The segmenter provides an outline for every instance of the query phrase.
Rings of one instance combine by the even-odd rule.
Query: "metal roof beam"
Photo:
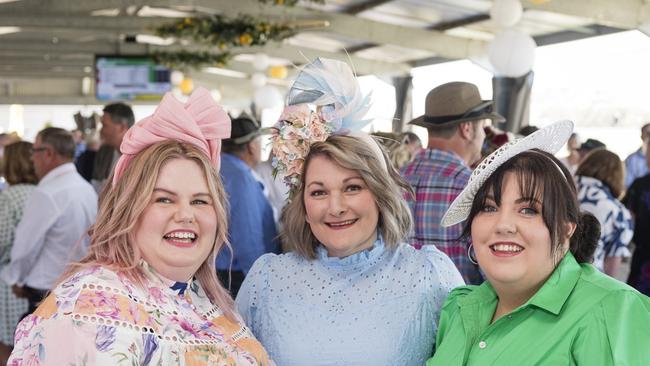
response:
[[[356,15],[367,10],[369,10],[384,4],[393,1],[391,0],[371,0],[357,4],[355,4],[345,9],[344,12],[351,15]]]
[[[238,0],[236,5],[223,1],[197,0],[191,1],[169,0],[154,0],[150,1],[138,0],[86,0],[82,1],[58,0],[36,6],[23,15],[22,23],[37,26],[39,22],[48,22],[49,26],[56,26],[49,19],[57,14],[74,12],[85,13],[99,9],[146,5],[185,9],[193,7],[204,9],[212,9],[224,15],[232,16],[247,14],[258,16],[271,20],[301,21],[312,20],[327,21],[331,25],[323,30],[351,38],[363,40],[369,43],[387,44],[429,51],[448,58],[464,58],[472,56],[481,51],[486,42],[447,35],[442,32],[407,27],[372,21],[347,14],[327,12],[299,7],[287,7],[261,4],[258,0]],[[93,27],[92,22],[101,22],[97,27],[130,29],[138,27],[131,18],[142,19],[141,29],[159,24],[164,20],[169,22],[170,18],[106,17],[105,21],[98,17],[88,17],[78,16],[74,19],[60,20],[55,22],[62,26],[67,22],[70,26],[81,28]],[[47,17],[34,16],[40,13]],[[14,18],[20,14],[11,14]],[[111,22],[116,26],[110,27]]]
[[[16,53],[67,54],[93,55],[100,54],[145,55],[155,51],[196,50],[206,51],[206,47],[196,45],[187,47],[177,45],[169,46],[159,46],[125,43],[82,43],[62,42],[54,43],[38,41],[6,41],[0,43],[0,54],[11,52]],[[264,47],[254,47],[235,49],[231,52],[235,54],[264,52],[270,56],[287,59],[296,64],[302,64],[316,57],[324,57],[343,60],[350,60],[359,74],[407,74],[410,70],[410,66],[403,63],[390,63],[371,60],[353,56],[348,57],[345,53],[327,52],[319,50],[309,49],[273,42]]]
[[[521,2],[525,8],[564,14],[594,19],[597,23],[616,27],[629,28],[635,28],[642,24],[650,21],[650,2],[643,0],[618,0],[614,1],[608,0],[573,0],[551,1],[540,2],[536,1],[526,0]]]

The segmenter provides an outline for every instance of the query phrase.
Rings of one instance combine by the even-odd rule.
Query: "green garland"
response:
[[[228,52],[219,53],[201,52],[177,51],[179,52],[156,52],[152,54],[152,57],[156,63],[161,64],[173,69],[183,70],[196,69],[207,66],[212,66],[223,67],[233,56]]]
[[[215,46],[223,53],[234,47],[262,46],[271,41],[279,41],[295,34],[294,28],[286,25],[275,24],[259,20],[247,15],[242,15],[232,19],[221,15],[214,15],[209,17],[197,18],[187,18],[156,28],[155,32],[158,36],[191,39],[198,43]]]

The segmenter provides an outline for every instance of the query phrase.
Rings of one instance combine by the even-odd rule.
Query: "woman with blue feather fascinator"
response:
[[[318,59],[304,67],[289,92],[287,103],[272,136],[275,172],[292,188],[282,218],[283,228],[282,239],[293,251],[282,255],[268,254],[258,259],[244,281],[236,301],[237,307],[247,324],[278,365],[422,365],[433,352],[437,319],[441,307],[451,289],[463,283],[461,276],[449,258],[435,248],[418,251],[404,243],[412,225],[410,211],[403,197],[410,190],[377,142],[360,130],[370,121],[366,118],[371,98],[362,94],[356,78],[347,63],[325,59]]]

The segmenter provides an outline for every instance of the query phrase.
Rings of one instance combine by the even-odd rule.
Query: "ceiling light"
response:
[[[101,9],[92,11],[91,14],[93,16],[117,16],[121,13],[119,8],[111,8],[109,9]]]
[[[20,27],[12,26],[3,26],[1,27],[0,28],[0,35],[10,34],[20,32],[21,30],[21,28]]]
[[[139,34],[135,36],[135,41],[138,43],[143,43],[162,46],[168,46],[174,43],[174,39],[173,37],[167,38],[162,38],[158,36],[143,34]]]
[[[165,8],[160,8],[147,6],[143,6],[138,12],[138,16],[143,17],[167,17],[176,18],[191,17],[195,15],[194,13],[181,11]]]
[[[228,77],[239,78],[246,78],[249,76],[245,73],[237,71],[222,68],[212,67],[208,67],[203,69],[203,71],[208,73],[215,74]]]

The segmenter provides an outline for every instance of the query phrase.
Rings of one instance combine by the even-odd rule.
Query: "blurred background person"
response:
[[[1,278],[10,285],[17,296],[27,297],[29,304],[29,313],[33,311],[53,286],[69,262],[80,259],[86,252],[86,241],[82,241],[89,226],[94,222],[97,209],[97,196],[89,183],[80,176],[72,162],[75,146],[72,136],[68,131],[60,128],[48,127],[38,133],[31,150],[31,156],[35,172],[40,181],[27,200],[22,217],[16,229],[14,244],[11,250],[10,261],[0,273]]]
[[[583,142],[577,150],[579,157],[580,162],[585,159],[587,155],[593,151],[600,149],[606,149],[606,144],[596,139],[589,138]]]
[[[527,136],[539,130],[540,129],[536,126],[532,125],[528,125],[523,127],[518,131],[518,135],[522,136],[523,137]]]
[[[107,179],[110,175],[120,155],[120,146],[125,135],[128,129],[134,125],[135,119],[131,106],[121,102],[106,105],[103,109],[103,114],[101,117],[100,139],[102,144],[95,155],[94,164],[91,183],[97,193],[101,192]]]
[[[252,169],[261,161],[261,130],[255,121],[248,117],[240,117],[232,120],[232,130],[230,138],[223,141],[220,174],[228,199],[228,215],[229,221],[228,240],[231,245],[220,253],[216,261],[217,273],[222,283],[231,293],[235,297],[246,275],[257,258],[266,253],[279,253],[280,249],[273,210],[264,192],[264,186]]]
[[[418,249],[428,245],[433,245],[451,258],[468,284],[479,284],[484,281],[478,266],[470,261],[467,252],[471,242],[470,237],[459,241],[463,228],[462,223],[448,227],[440,226],[440,220],[447,209],[466,185],[472,173],[471,166],[482,158],[486,124],[503,122],[505,118],[493,112],[493,101],[482,99],[477,85],[465,82],[450,82],[439,86],[429,91],[425,100],[425,113],[408,123],[428,128],[428,143],[426,149],[420,149],[414,159],[401,170],[402,175],[412,187],[415,192],[414,197],[406,197],[414,217],[414,229],[409,239],[409,243]]]
[[[403,143],[406,147],[412,156],[415,156],[423,147],[421,139],[413,132],[408,131],[402,133],[401,138]]]
[[[91,134],[87,134],[84,138],[85,142],[85,149],[74,161],[76,168],[79,173],[86,181],[91,182],[93,175],[95,160],[97,152],[100,147],[100,143],[99,134],[95,132]]]
[[[398,170],[410,162],[414,156],[409,147],[406,143],[407,139],[401,135],[395,133],[385,132],[375,132],[370,135],[377,137],[376,141],[383,146],[393,164]]]
[[[4,147],[8,145],[21,140],[19,136],[14,132],[10,133],[0,133],[0,158],[1,160],[4,152]],[[2,168],[0,163],[0,191],[6,188],[7,184],[2,172]]]
[[[507,132],[502,131],[497,128],[489,125],[484,127],[485,134],[485,138],[481,153],[482,156],[481,159],[473,164],[472,168],[475,168],[482,160],[504,144],[510,141],[514,138],[514,135]]]
[[[633,181],[626,193],[623,202],[629,209],[634,217],[635,225],[633,239],[634,247],[628,280],[628,284],[634,287],[641,292],[650,296],[650,188],[650,173]],[[650,166],[650,138],[646,142],[645,152],[647,165]]]
[[[16,227],[21,219],[26,201],[33,191],[38,180],[31,159],[32,143],[20,141],[10,144],[5,147],[1,165],[3,170],[8,187],[0,193],[0,271],[9,263],[11,250],[14,240]],[[0,366],[5,364],[14,341],[14,332],[19,321],[28,310],[28,300],[16,297],[9,285],[0,280]]]
[[[560,160],[567,168],[574,176],[580,161],[580,154],[577,152],[581,144],[579,136],[577,133],[572,133],[567,143],[567,148],[569,155],[560,159]]]
[[[87,146],[86,147],[85,137],[82,130],[77,129],[75,129],[71,131],[75,145],[75,151],[73,159],[76,163],[76,161],[81,154],[86,150]]]
[[[625,161],[626,168],[625,185],[627,188],[632,184],[635,179],[645,176],[649,172],[646,160],[646,155],[647,145],[650,140],[650,123],[646,123],[641,128],[641,133],[642,145],[638,150],[628,156]]]
[[[594,257],[594,266],[601,271],[613,277],[617,276],[622,259],[630,257],[629,244],[633,235],[633,224],[630,212],[619,200],[622,196],[624,189],[624,166],[617,154],[605,149],[599,149],[591,153],[580,163],[575,174],[580,210],[593,214],[599,221],[601,228],[600,235]]]
[[[280,179],[276,179],[273,174],[273,170],[272,163],[275,155],[271,152],[267,160],[263,161],[256,165],[254,170],[257,175],[264,185],[265,189],[265,194],[272,207],[277,230],[279,233],[281,225],[280,217],[287,200],[289,191],[288,187]]]

